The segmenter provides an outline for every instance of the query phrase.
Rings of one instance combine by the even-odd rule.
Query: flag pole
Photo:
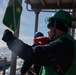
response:
[[[10,71],[10,75],[16,75],[16,67],[17,59],[17,55],[12,52],[11,61]],[[20,21],[19,19],[18,28],[15,30],[14,35],[17,37],[19,37],[19,33],[20,25]],[[22,0],[19,0],[20,4],[22,4]]]

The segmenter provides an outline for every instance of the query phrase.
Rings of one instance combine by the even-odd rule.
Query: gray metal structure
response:
[[[17,58],[16,54],[12,52],[11,61],[10,74],[11,75],[16,75],[16,70]],[[14,35],[17,37],[19,37],[19,33],[20,25],[20,21],[19,21],[17,30],[15,30]],[[19,4],[22,4],[22,0],[17,0],[21,3]]]
[[[35,25],[35,33],[38,29],[38,18],[39,12],[55,12],[60,9],[65,10],[69,12],[73,18],[73,20],[72,27],[70,31],[73,36],[74,37],[76,25],[76,0],[25,0],[26,5],[26,9],[29,11],[33,11],[36,12],[36,16]],[[31,9],[28,8],[29,5],[31,5]]]

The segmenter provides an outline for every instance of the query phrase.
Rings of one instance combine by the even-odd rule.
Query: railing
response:
[[[11,59],[5,57],[1,59],[0,62],[2,62],[2,67],[0,71],[0,75],[10,75],[10,65],[8,67],[7,63],[12,61],[11,60]],[[19,58],[17,58],[17,63],[18,61],[17,65],[20,65],[16,67],[16,75],[19,75],[20,73],[21,66],[23,62],[23,60]],[[12,63],[8,63],[10,64]],[[21,60],[22,60],[22,61],[21,62]]]
[[[3,65],[3,74],[1,75],[5,75],[6,67],[7,58],[5,56],[5,58],[0,60],[0,62],[4,62],[0,65]],[[1,73],[0,72],[0,74],[1,74]]]

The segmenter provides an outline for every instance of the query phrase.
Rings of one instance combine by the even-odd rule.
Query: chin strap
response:
[[[54,23],[54,34],[53,39],[56,39],[56,26],[57,20],[55,20]]]

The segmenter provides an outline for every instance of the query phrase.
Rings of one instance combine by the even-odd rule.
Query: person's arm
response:
[[[41,64],[45,65],[45,61],[47,61],[47,63],[49,58],[47,58],[46,52],[49,52],[43,49],[45,48],[40,47],[36,46],[38,47],[33,47],[29,45],[24,43],[24,42],[20,40],[12,34],[13,33],[8,30],[7,29],[4,33],[4,35],[2,39],[2,40],[6,42],[8,47],[10,47],[8,48],[20,57],[20,58],[25,59],[23,60],[30,62],[28,63],[35,64],[33,63],[41,65],[43,65]],[[37,59],[38,59],[38,60],[37,61]],[[48,64],[49,64],[49,63],[48,62]]]
[[[31,46],[26,44],[17,38],[12,35],[11,39],[10,37],[8,41],[5,41],[7,44],[10,50],[17,54],[18,56],[26,61],[27,61],[32,64],[42,65],[49,66],[47,65],[52,65],[56,62],[65,62],[63,61],[68,60],[68,57],[71,57],[72,53],[72,49],[71,51],[72,47],[72,43],[68,40],[67,39],[62,41],[63,40],[58,40],[50,43],[50,44],[43,46],[37,45],[39,46],[33,47]],[[3,37],[3,40],[6,40],[4,39],[9,37],[7,35],[8,33],[11,34],[11,32],[9,31],[6,33],[5,34]],[[70,50],[70,54],[69,52]]]
[[[11,51],[12,51],[21,58],[25,60],[26,61],[27,61],[32,64],[35,64],[33,63],[41,65],[43,65],[41,64],[45,65],[47,64],[45,63],[50,61],[48,59],[50,58],[48,58],[46,53],[49,51],[47,51],[41,46],[37,47],[39,46],[33,47],[29,45],[24,43],[24,42],[12,35],[12,37],[10,36],[9,40],[5,43],[7,43],[7,45]],[[11,32],[7,31],[9,32],[5,33],[6,35],[4,38],[3,36],[3,41],[5,37],[7,38],[7,34]],[[48,62],[48,64],[49,64],[49,63]]]
[[[21,74],[24,75],[29,69],[29,68],[33,65],[28,62],[24,61],[24,62],[21,68]]]

